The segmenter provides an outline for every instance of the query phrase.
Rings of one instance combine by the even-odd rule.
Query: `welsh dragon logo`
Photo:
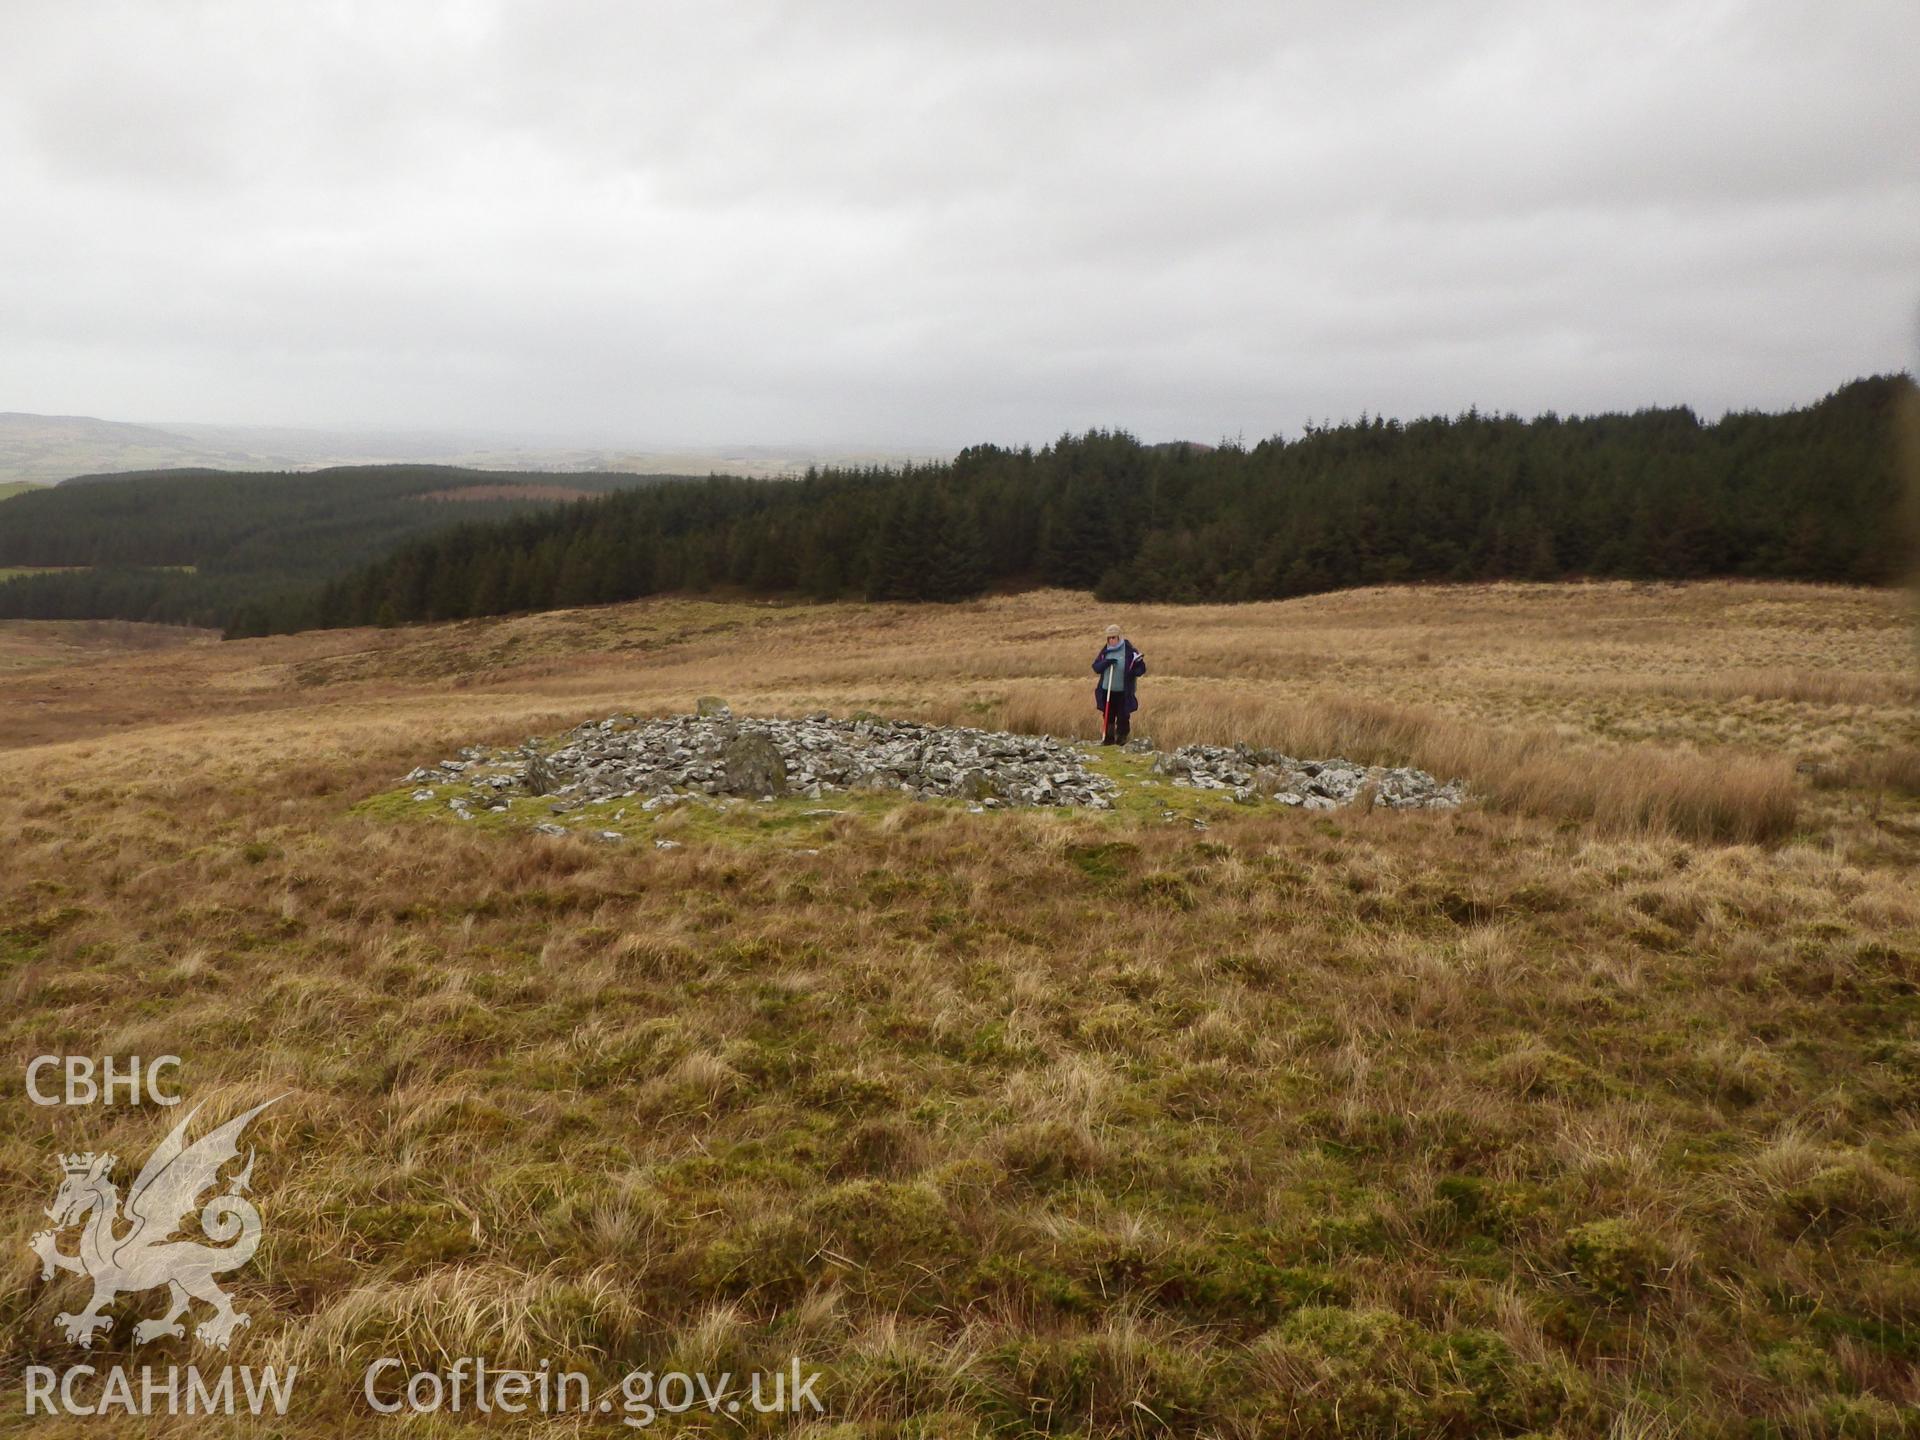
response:
[[[63,1182],[47,1214],[54,1226],[31,1237],[29,1246],[42,1260],[42,1280],[51,1279],[57,1270],[86,1275],[93,1283],[92,1299],[84,1311],[57,1315],[56,1324],[70,1340],[90,1349],[95,1333],[110,1329],[114,1320],[104,1312],[119,1294],[166,1287],[170,1297],[166,1315],[137,1323],[133,1333],[137,1344],[162,1336],[185,1337],[180,1318],[195,1298],[213,1306],[215,1313],[195,1327],[196,1339],[225,1350],[234,1332],[251,1321],[214,1282],[213,1276],[244,1266],[257,1249],[261,1228],[260,1213],[247,1198],[254,1156],[199,1211],[199,1224],[210,1243],[170,1238],[207,1191],[217,1186],[220,1169],[238,1157],[241,1132],[272,1100],[242,1114],[189,1144],[184,1137],[200,1107],[196,1105],[158,1146],[134,1180],[123,1207],[112,1177],[116,1156],[90,1153],[62,1155]],[[59,1232],[83,1224],[76,1254],[59,1249]]]

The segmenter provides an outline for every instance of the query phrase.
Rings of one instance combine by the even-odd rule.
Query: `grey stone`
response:
[[[1466,792],[1458,782],[1441,782],[1428,773],[1408,767],[1363,766],[1345,759],[1299,761],[1269,748],[1240,745],[1226,747],[1195,744],[1155,757],[1154,772],[1175,777],[1172,784],[1202,789],[1245,788],[1289,807],[1323,810],[1354,804],[1400,808],[1454,809],[1466,799]]]
[[[779,746],[766,734],[741,733],[726,742],[720,756],[726,775],[724,790],[729,794],[749,796],[770,796],[787,793],[787,767]]]
[[[967,771],[959,777],[955,793],[972,801],[984,801],[998,797],[998,787],[992,774],[984,768],[974,768]]]
[[[522,748],[523,761],[522,778],[527,788],[533,795],[546,795],[559,788],[559,782],[546,758],[530,744]]]
[[[549,748],[459,753],[473,757],[410,772],[409,783],[464,784],[448,804],[466,816],[470,804],[493,803],[515,785],[548,796],[555,817],[591,804],[642,796],[638,809],[650,813],[683,804],[737,804],[709,797],[725,795],[754,800],[795,791],[816,800],[829,793],[864,790],[963,800],[984,809],[1023,804],[1110,810],[1118,787],[1086,764],[1090,749],[1051,737],[891,721],[867,711],[847,720],[734,716],[730,712],[653,718],[617,716],[580,725]],[[1368,802],[1391,808],[1451,808],[1464,800],[1463,788],[1410,768],[1367,767],[1342,759],[1301,762],[1263,747],[1192,745],[1152,756],[1152,772],[1177,787],[1226,793],[1244,803],[1319,809]]]

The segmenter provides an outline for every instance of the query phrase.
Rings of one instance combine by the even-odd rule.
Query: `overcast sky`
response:
[[[810,4],[541,0],[510,3],[0,0],[0,409],[236,423],[460,427],[598,443],[955,445],[1117,425],[1152,439],[1293,433],[1306,418],[1482,409],[1567,412],[1685,401],[1706,412],[1805,403],[1857,375],[1913,366],[1920,280],[1920,4],[1910,0],[1425,3],[1075,3],[986,0]]]

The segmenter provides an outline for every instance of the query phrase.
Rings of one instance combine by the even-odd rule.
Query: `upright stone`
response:
[[[787,771],[784,759],[774,741],[766,735],[747,733],[734,736],[722,747],[719,758],[725,772],[724,790],[730,794],[753,797],[785,794],[787,789]]]
[[[547,759],[529,744],[523,748],[525,784],[533,795],[546,795],[558,789],[560,783]]]

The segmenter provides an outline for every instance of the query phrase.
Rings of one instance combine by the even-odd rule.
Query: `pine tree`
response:
[[[925,539],[931,555],[920,598],[950,602],[979,595],[986,587],[988,578],[984,542],[980,528],[968,510],[943,498],[930,508],[930,527]]]
[[[922,598],[926,576],[928,556],[925,540],[926,520],[923,503],[919,506],[909,494],[896,493],[884,511],[872,559],[866,593],[870,600],[912,600]]]

